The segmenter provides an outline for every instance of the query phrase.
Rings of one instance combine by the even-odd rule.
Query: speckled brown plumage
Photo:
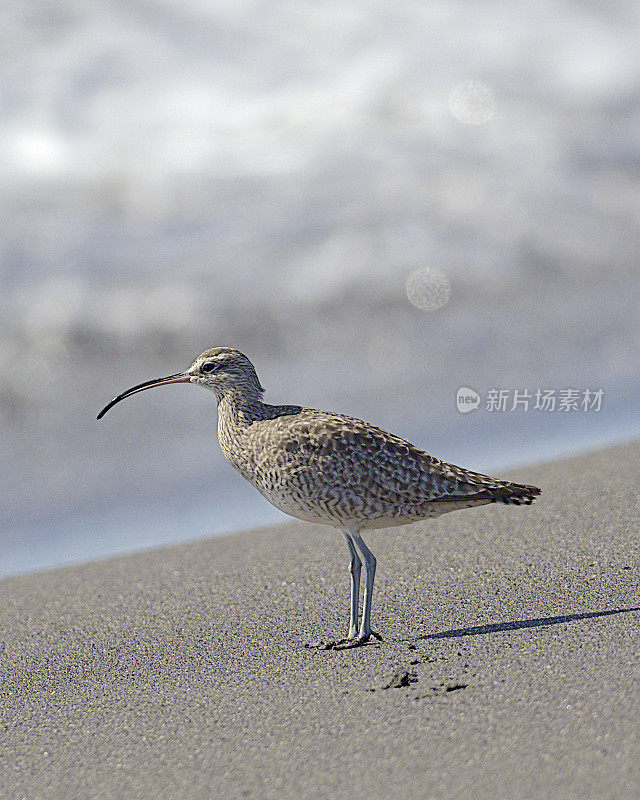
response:
[[[295,406],[255,406],[255,417],[239,417],[227,403],[220,403],[218,432],[220,444],[229,462],[271,502],[283,511],[299,518],[342,527],[354,523],[361,529],[397,526],[426,517],[434,517],[455,509],[495,502],[531,502],[538,489],[501,481],[442,462],[404,440],[377,427],[348,416]]]
[[[369,624],[375,560],[360,537],[361,530],[396,526],[464,508],[493,503],[530,504],[540,491],[537,487],[502,481],[440,461],[410,443],[369,423],[344,415],[293,405],[269,405],[262,401],[263,388],[249,359],[237,350],[225,347],[208,350],[201,354],[185,372],[139,385],[116,397],[100,414],[99,418],[116,402],[138,391],[171,382],[193,382],[214,391],[218,400],[218,438],[225,457],[271,503],[291,516],[340,528],[347,541],[351,556],[352,593],[349,637],[359,643],[368,640],[372,632]],[[361,556],[367,568],[362,627],[356,639],[354,612],[357,621],[358,592]]]

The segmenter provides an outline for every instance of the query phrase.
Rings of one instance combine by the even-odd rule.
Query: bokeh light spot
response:
[[[496,105],[494,93],[486,84],[478,81],[466,81],[455,86],[449,96],[449,107],[452,114],[458,121],[466,124],[479,125],[485,123],[491,119],[495,112]]]
[[[451,286],[449,278],[442,272],[433,268],[425,268],[412,272],[408,277],[406,283],[406,291],[409,301],[420,310],[433,311],[447,304],[450,298]]]

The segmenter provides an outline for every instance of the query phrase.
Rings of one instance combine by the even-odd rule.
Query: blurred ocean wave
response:
[[[137,399],[97,426],[94,415],[110,396],[134,383],[181,368],[200,351],[215,344],[237,345],[253,358],[271,399],[336,408],[392,428],[443,457],[485,470],[640,431],[637,409],[640,282],[640,48],[640,4],[629,0],[610,6],[572,0],[500,4],[480,1],[387,4],[357,0],[320,4],[151,0],[134,6],[113,0],[90,5],[62,0],[20,3],[2,10],[3,54],[0,60],[0,219],[0,456],[4,464],[0,541],[18,565],[23,540],[64,539],[64,521],[74,519],[89,544],[106,531],[108,511],[147,502],[159,508],[191,495],[207,508],[200,534],[216,527],[231,500],[211,487],[231,486],[238,527],[272,513],[231,477],[216,448],[213,397],[179,388]],[[459,386],[521,388],[543,386],[605,387],[605,411],[592,416],[458,415],[453,399]],[[439,276],[449,295],[410,280],[415,275]]]

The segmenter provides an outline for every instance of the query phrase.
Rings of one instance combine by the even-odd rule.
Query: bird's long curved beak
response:
[[[141,391],[159,386],[175,383],[190,382],[191,376],[185,372],[144,382],[129,389],[112,399],[100,412],[97,416],[98,420],[102,418],[106,413],[110,409],[116,404],[129,396]]]

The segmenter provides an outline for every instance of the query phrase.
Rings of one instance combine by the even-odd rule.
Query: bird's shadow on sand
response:
[[[591,612],[528,619],[488,624],[444,631],[420,636],[415,640],[426,640],[463,637],[517,630],[526,628],[547,626],[624,613],[640,611],[640,607],[625,608]]]

